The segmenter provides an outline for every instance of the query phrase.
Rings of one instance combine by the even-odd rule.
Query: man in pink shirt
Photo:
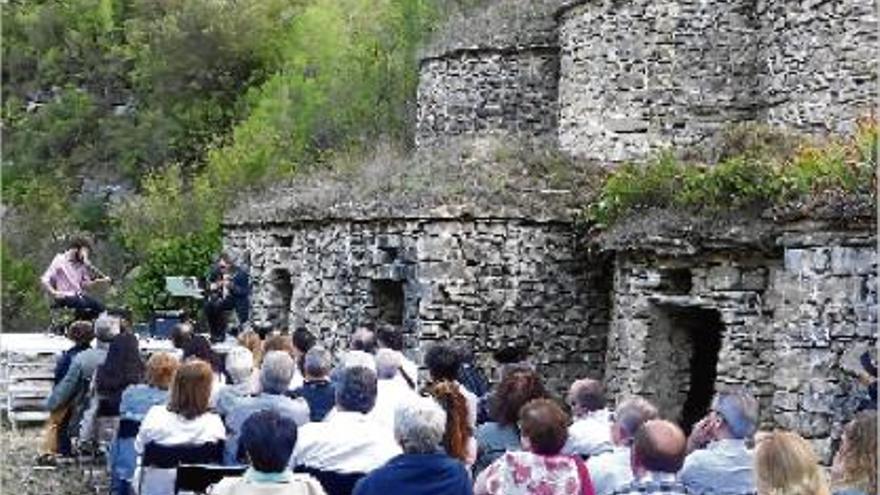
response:
[[[41,277],[41,284],[53,299],[55,307],[67,307],[75,310],[78,319],[94,319],[104,310],[104,306],[98,301],[84,292],[88,288],[97,283],[110,282],[108,277],[92,278],[92,269],[88,259],[90,245],[88,241],[82,238],[74,238],[69,242],[67,250],[56,255],[50,265]]]

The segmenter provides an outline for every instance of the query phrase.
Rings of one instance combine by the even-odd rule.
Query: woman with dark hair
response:
[[[130,333],[121,333],[114,338],[110,345],[106,359],[103,365],[99,366],[96,372],[96,388],[98,403],[98,416],[118,416],[122,393],[128,386],[140,383],[144,380],[145,367],[140,355],[137,336]]]
[[[492,421],[486,423],[477,428],[476,437],[478,448],[478,454],[475,466],[475,474],[480,472],[509,450],[521,450],[520,432],[517,425],[520,410],[525,404],[534,399],[550,397],[536,371],[525,369],[509,372],[498,386],[493,395],[493,399],[490,405],[490,414]]]
[[[308,474],[292,472],[289,468],[289,463],[297,438],[297,427],[295,422],[273,410],[263,410],[252,414],[242,425],[241,441],[247,456],[250,466],[242,477],[225,478],[208,492],[215,495],[275,494],[280,495],[324,495],[325,491],[319,482]]]
[[[473,436],[473,430],[468,420],[468,412],[466,399],[454,383],[447,381],[442,381],[429,387],[428,392],[446,412],[446,423],[442,441],[442,445],[448,455],[461,461],[468,469],[476,462],[477,447],[476,441]]]
[[[507,451],[478,476],[474,488],[475,495],[593,495],[594,492],[587,468],[579,457],[562,455],[561,451],[567,440],[569,417],[555,401],[544,399],[536,399],[523,406],[519,414],[523,451]]]

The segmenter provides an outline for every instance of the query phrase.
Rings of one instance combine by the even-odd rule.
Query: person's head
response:
[[[682,467],[686,454],[686,438],[682,430],[673,423],[665,420],[654,419],[645,422],[636,432],[631,453],[631,465],[634,475],[638,478],[648,472],[677,473]]]
[[[830,492],[816,454],[810,444],[794,432],[774,431],[761,436],[755,450],[755,475],[758,494],[763,495],[828,495]]]
[[[343,369],[336,384],[336,405],[339,410],[344,411],[366,413],[370,412],[375,404],[377,389],[376,373],[366,367],[356,366]]]
[[[568,403],[572,410],[573,415],[576,417],[605,408],[606,402],[604,387],[600,381],[591,379],[581,379],[574,382],[569,389],[568,398]]]
[[[316,343],[317,339],[310,331],[305,328],[300,327],[295,330],[292,335],[292,344],[298,356],[301,356],[308,352]]]
[[[447,453],[451,456],[464,461],[468,459],[468,443],[473,433],[469,418],[467,401],[459,389],[458,385],[449,381],[441,381],[429,386],[428,392],[446,412],[446,424],[442,443]]]
[[[568,431],[569,417],[557,403],[549,399],[535,399],[524,405],[520,412],[520,432],[523,448],[539,455],[558,455],[568,439]]]
[[[753,396],[741,390],[717,394],[713,401],[710,414],[712,419],[713,435],[716,439],[732,438],[737,439],[746,439],[751,438],[757,428],[758,418],[758,402]]]
[[[75,321],[69,325],[66,334],[67,338],[74,342],[75,345],[80,346],[89,346],[91,342],[95,337],[94,327],[92,323],[87,321]]]
[[[268,336],[263,343],[263,355],[265,355],[272,351],[282,351],[288,353],[292,358],[296,358],[296,353],[291,336],[275,333],[274,333]]]
[[[219,254],[218,257],[217,266],[220,271],[225,273],[231,271],[235,267],[235,263],[233,258],[229,253],[224,251]]]
[[[433,453],[437,451],[443,438],[447,419],[444,411],[432,398],[419,397],[405,402],[395,411],[394,428],[394,436],[404,453],[413,454]]]
[[[517,343],[516,342],[505,345],[493,353],[493,359],[498,363],[502,365],[519,363],[527,360],[528,358],[529,350],[528,343]]]
[[[250,351],[244,347],[237,346],[230,349],[225,358],[225,368],[226,372],[233,384],[240,384],[249,380],[253,372],[254,366],[254,362],[253,357]]]
[[[194,334],[183,350],[183,360],[194,359],[199,359],[210,364],[213,370],[219,369],[219,360],[214,352],[208,339],[204,335]]]
[[[876,411],[865,411],[860,413],[845,427],[840,447],[834,459],[832,469],[835,485],[840,488],[854,488],[865,493],[878,493],[877,468],[878,461],[877,448],[877,424],[878,416]]]
[[[251,466],[257,471],[265,473],[280,473],[286,470],[297,439],[297,426],[293,420],[279,415],[277,411],[269,409],[251,414],[242,426],[240,435],[241,443],[248,457]]]
[[[144,377],[145,368],[139,350],[138,338],[132,333],[119,333],[113,340],[108,349],[107,355],[98,372],[96,385],[99,391],[104,392],[108,387],[117,388],[124,384],[133,384],[140,383]]]
[[[312,380],[325,379],[329,376],[332,368],[332,356],[328,350],[320,346],[314,346],[305,355],[303,359],[303,370],[304,378]]]
[[[371,354],[375,353],[377,346],[377,340],[374,332],[370,329],[361,327],[356,330],[352,335],[350,345],[350,350],[363,351]]]
[[[258,333],[250,328],[240,333],[237,337],[237,341],[239,345],[249,350],[253,356],[255,364],[259,362],[259,358],[261,354],[263,343]]]
[[[119,322],[116,318],[104,315],[102,315],[94,321],[94,327],[95,335],[99,344],[108,345],[119,333]]]
[[[207,362],[194,358],[183,363],[176,372],[173,379],[167,409],[172,412],[182,416],[187,419],[194,419],[208,411],[210,397],[212,392],[213,374],[212,368]]]
[[[151,386],[163,390],[168,389],[177,370],[180,364],[179,360],[173,354],[165,352],[157,352],[150,356],[146,365],[146,383]]]
[[[622,401],[615,410],[614,415],[614,422],[611,428],[611,433],[612,441],[617,445],[627,446],[631,445],[636,433],[645,422],[659,418],[659,411],[655,406],[645,399],[638,397],[634,397]]]
[[[118,319],[119,323],[120,332],[125,333],[131,333],[132,327],[132,313],[129,309],[123,308],[115,308],[113,309],[109,309],[105,312],[109,315]]]
[[[459,354],[453,346],[447,343],[436,343],[427,349],[424,358],[424,362],[429,371],[432,381],[439,381],[446,380],[453,381],[457,379],[461,363]]]
[[[503,425],[515,425],[519,418],[520,409],[527,403],[534,399],[545,398],[549,396],[538,374],[533,371],[522,370],[508,374],[499,384],[492,398],[490,405],[491,415],[493,420]]]
[[[91,242],[86,238],[79,236],[75,236],[70,239],[67,244],[67,248],[74,261],[81,263],[87,259],[92,248]]]
[[[264,357],[260,371],[260,381],[263,392],[270,394],[282,394],[287,390],[294,373],[294,362],[292,357],[284,351],[270,351]]]
[[[379,346],[398,351],[402,351],[404,348],[404,343],[403,334],[398,327],[390,325],[383,325],[378,330],[376,335]]]
[[[181,322],[173,326],[170,336],[172,344],[176,349],[184,350],[189,344],[194,334],[192,325],[187,322]]]
[[[387,380],[392,379],[398,374],[401,364],[400,356],[399,352],[386,348],[380,348],[375,355],[376,373],[379,380]]]

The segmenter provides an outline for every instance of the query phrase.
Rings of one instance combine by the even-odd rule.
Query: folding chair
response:
[[[142,457],[140,477],[138,481],[138,493],[143,495],[145,485],[150,485],[147,493],[161,493],[166,494],[174,492],[176,484],[176,470],[180,464],[221,464],[223,455],[224,442],[219,442],[196,444],[166,445],[151,442],[145,445]]]
[[[210,486],[220,481],[226,477],[230,477],[241,476],[246,470],[248,466],[233,466],[190,464],[182,464],[178,466],[175,483],[175,493],[187,493],[204,494]]]

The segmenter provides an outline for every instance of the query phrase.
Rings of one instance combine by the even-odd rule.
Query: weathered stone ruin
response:
[[[689,425],[705,412],[713,392],[727,387],[745,386],[761,399],[763,424],[792,428],[813,440],[827,461],[844,419],[851,416],[856,384],[848,369],[859,351],[876,343],[877,297],[876,215],[872,209],[833,207],[819,216],[771,215],[707,225],[658,212],[597,236],[577,223],[578,174],[552,184],[545,179],[551,173],[503,163],[503,145],[537,138],[569,155],[605,163],[642,158],[661,149],[704,144],[731,122],[759,122],[810,133],[849,130],[876,97],[877,14],[873,2],[850,0],[824,2],[586,1],[546,2],[496,2],[483,13],[456,20],[423,55],[419,88],[416,139],[420,151],[394,175],[373,174],[368,165],[360,176],[313,180],[273,189],[233,212],[225,222],[225,246],[249,266],[254,286],[254,321],[309,328],[333,348],[342,345],[357,326],[387,323],[404,327],[416,360],[428,342],[448,338],[469,342],[487,367],[491,351],[510,341],[528,341],[539,369],[557,391],[578,376],[604,377],[613,395],[642,394],[655,400],[668,416]],[[456,154],[462,136],[478,137]]]

